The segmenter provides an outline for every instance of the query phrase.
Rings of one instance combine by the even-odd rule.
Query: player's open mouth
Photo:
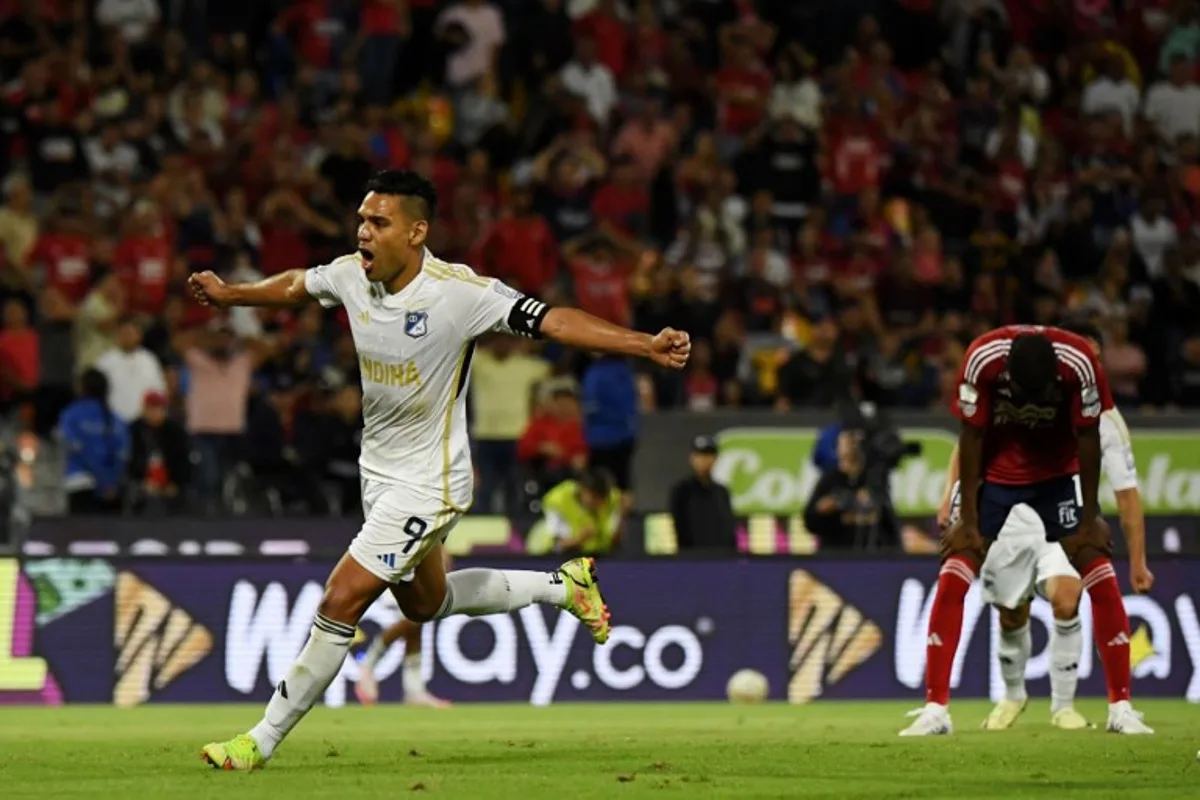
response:
[[[374,255],[372,251],[364,248],[359,248],[359,252],[364,270],[369,272],[373,262]]]

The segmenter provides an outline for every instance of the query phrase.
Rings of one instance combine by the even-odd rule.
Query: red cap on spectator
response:
[[[143,407],[162,407],[167,405],[167,397],[160,391],[152,390],[145,393],[143,400]]]

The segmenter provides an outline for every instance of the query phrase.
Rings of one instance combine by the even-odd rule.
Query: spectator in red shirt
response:
[[[269,180],[273,154],[280,145],[287,145],[297,149],[307,146],[312,140],[311,131],[301,122],[299,106],[294,95],[286,94],[273,104],[267,104],[261,108],[257,124],[253,136],[254,148],[252,158],[244,165],[248,173],[243,180],[247,182]]]
[[[723,156],[727,159],[735,155],[741,145],[740,137],[746,135],[761,123],[765,116],[772,87],[772,79],[770,73],[756,57],[751,46],[735,38],[729,45],[726,65],[714,77],[714,87],[718,109],[718,128]]]
[[[413,142],[410,168],[425,176],[434,184],[438,197],[448,198],[452,196],[461,171],[459,164],[439,150],[438,141],[432,132],[426,129],[413,138]]]
[[[881,185],[885,154],[884,145],[880,134],[858,106],[853,106],[841,114],[831,116],[827,129],[827,153],[826,176],[832,184],[837,204],[845,207],[847,202],[853,203],[863,190],[872,187],[877,188]]]
[[[597,191],[592,204],[593,213],[601,231],[631,247],[644,238],[647,232],[650,207],[649,193],[641,179],[641,175],[637,164],[632,158],[622,157],[614,162],[610,180]]]
[[[615,324],[627,326],[631,323],[632,311],[630,295],[630,282],[634,266],[630,252],[611,238],[599,233],[577,238],[564,244],[563,254],[573,277],[576,305],[585,311]]]
[[[375,104],[386,104],[392,100],[395,73],[401,50],[410,32],[410,22],[407,4],[401,0],[362,0],[360,12],[359,53],[359,71],[366,101]]]
[[[630,68],[643,75],[651,72],[660,73],[666,63],[667,45],[667,38],[661,22],[657,19],[653,3],[638,3],[634,26],[631,34],[633,63]]]
[[[0,399],[5,401],[18,400],[29,397],[39,383],[39,343],[38,334],[29,323],[29,310],[21,299],[12,298],[5,302],[3,309],[3,328],[0,332]]]
[[[45,219],[47,227],[37,241],[29,257],[29,264],[41,277],[42,283],[47,289],[61,295],[62,299],[74,305],[83,300],[90,288],[92,244],[79,217],[54,212]]]
[[[618,15],[615,0],[599,0],[594,10],[579,19],[574,26],[576,38],[591,37],[595,41],[598,60],[609,69],[616,81],[620,84],[627,71],[631,37],[627,24]]]
[[[127,222],[125,234],[118,243],[113,258],[113,268],[121,280],[130,299],[130,312],[159,315],[165,302],[169,283],[172,258],[171,244],[166,234],[160,212],[151,200],[142,200],[135,206],[131,219]]]
[[[341,228],[337,223],[314,210],[301,194],[297,181],[289,181],[284,183],[264,200],[260,212],[262,228],[262,247],[260,259],[260,269],[268,276],[293,268],[298,264],[310,264],[310,249],[308,237],[311,232],[330,237],[339,235]]]
[[[516,186],[512,192],[508,211],[495,221],[484,243],[482,263],[487,274],[501,279],[518,289],[537,295],[543,295],[557,277],[559,264],[558,244],[550,227],[544,218],[534,212],[532,190],[527,186]]]
[[[542,485],[551,485],[564,479],[585,466],[588,453],[581,422],[579,402],[573,389],[566,385],[559,385],[552,389],[549,397],[540,404],[524,433],[518,442],[517,450],[518,458],[527,466]]]
[[[351,5],[343,0],[300,0],[291,4],[276,20],[273,26],[274,32],[290,34],[296,42],[302,60],[324,70],[332,70],[338,67],[337,57],[345,50],[351,35]]]

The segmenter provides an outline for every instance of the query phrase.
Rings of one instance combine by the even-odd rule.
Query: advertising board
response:
[[[766,674],[773,698],[801,703],[820,698],[922,698],[926,626],[936,580],[936,564],[920,559],[850,560],[781,558],[713,561],[674,559],[605,562],[600,569],[615,623],[609,645],[597,648],[573,617],[554,608],[537,607],[486,618],[452,618],[424,626],[425,670],[433,691],[459,702],[697,701],[722,699],[729,675],[746,666]],[[163,702],[265,702],[307,638],[330,564],[256,561],[112,561],[99,559],[0,560],[0,703],[111,703],[124,706]],[[1132,623],[1134,695],[1186,698],[1200,703],[1200,638],[1193,559],[1178,559],[1154,565],[1158,581],[1151,595],[1125,597]],[[998,628],[994,612],[981,606],[977,586],[968,595],[963,637],[952,679],[956,697],[996,696],[1001,684],[995,656]],[[1032,696],[1048,696],[1046,634],[1051,618],[1047,604],[1034,603],[1034,654],[1028,669]],[[400,700],[400,651],[394,648],[379,665],[382,701]],[[324,697],[329,706],[352,702],[358,663],[350,657]],[[1089,645],[1079,665],[1081,695],[1103,695],[1101,666]],[[398,618],[394,604],[384,598],[368,611],[356,649],[375,631]],[[457,566],[551,569],[553,562],[462,559]],[[1085,597],[1081,614],[1090,643],[1090,608]]]

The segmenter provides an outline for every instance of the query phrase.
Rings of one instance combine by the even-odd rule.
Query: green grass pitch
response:
[[[966,798],[1078,797],[1164,800],[1200,796],[1200,707],[1177,701],[1140,702],[1157,734],[1151,737],[1122,737],[1097,731],[1066,733],[1048,726],[1048,701],[1036,700],[1010,732],[984,733],[977,728],[989,706],[979,702],[957,702],[951,707],[958,730],[954,736],[909,740],[895,736],[913,703],[817,703],[807,706],[769,705],[740,707],[717,704],[588,704],[534,708],[517,705],[464,705],[443,712],[389,705],[372,708],[316,709],[277,753],[267,770],[253,773],[219,773],[200,762],[202,744],[243,731],[258,718],[260,708],[248,706],[69,707],[58,709],[0,709],[0,797],[7,799],[77,797],[187,800],[191,798],[269,798],[275,800],[425,797],[506,799],[575,798]],[[1103,720],[1104,703],[1090,699],[1079,706],[1092,720]]]

